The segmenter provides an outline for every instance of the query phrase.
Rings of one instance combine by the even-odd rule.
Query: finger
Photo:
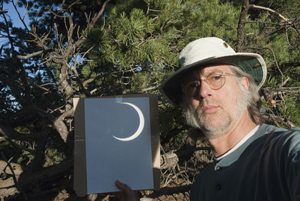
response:
[[[125,184],[117,180],[115,183],[117,187],[121,190],[126,193],[128,193],[132,192],[131,188],[129,187]]]
[[[122,193],[117,193],[116,196],[121,200],[120,198],[123,196],[125,196],[127,199],[124,200],[128,200],[132,201],[137,200],[135,201],[139,200],[139,197],[137,192],[133,191],[130,187],[123,183],[117,180],[115,183],[117,187],[121,190],[122,190]]]

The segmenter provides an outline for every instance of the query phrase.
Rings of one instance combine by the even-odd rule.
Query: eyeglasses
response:
[[[234,76],[236,75],[225,72],[214,72],[210,74],[205,78],[203,78],[199,80],[189,81],[184,81],[182,85],[182,89],[185,95],[192,96],[194,96],[196,92],[198,92],[200,89],[201,85],[201,81],[205,81],[210,87],[211,89],[216,90],[217,90],[223,87],[226,81],[226,76]]]

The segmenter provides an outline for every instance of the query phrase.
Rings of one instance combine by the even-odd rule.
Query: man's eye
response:
[[[200,86],[200,83],[198,82],[193,82],[189,84],[188,88],[193,89],[191,88],[196,88]]]
[[[220,80],[222,76],[220,75],[212,75],[210,78],[211,81],[216,81]]]

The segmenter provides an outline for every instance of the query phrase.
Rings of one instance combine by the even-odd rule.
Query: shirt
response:
[[[230,154],[218,161],[215,161],[209,165],[198,175],[196,180],[192,187],[191,194],[191,201],[300,201],[300,128],[284,129],[264,124],[260,126],[257,132]]]
[[[234,147],[224,154],[218,157],[213,158],[217,161],[218,161],[228,155],[234,151],[239,147],[246,141],[255,134],[256,131],[258,130],[259,126],[257,126],[249,132],[244,138],[237,143]]]

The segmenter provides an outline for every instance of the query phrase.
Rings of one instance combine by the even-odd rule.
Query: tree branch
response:
[[[17,12],[18,16],[25,28],[28,33],[29,31],[29,30],[25,22],[24,23],[24,18],[23,18],[21,17],[19,12],[14,2],[15,1],[11,1],[11,3],[12,3],[14,7],[16,12]],[[26,13],[25,13],[24,17],[25,17]]]
[[[25,56],[19,55],[16,56],[18,57],[16,58],[25,60],[31,58],[35,56],[41,55],[44,51],[42,49],[41,51],[35,52],[31,54]]]
[[[287,18],[286,18],[278,12],[266,7],[260,6],[254,4],[250,4],[249,7],[249,8],[253,8],[257,9],[266,10],[277,15],[284,21],[288,24],[291,24],[290,20]]]
[[[236,51],[238,52],[242,52],[243,48],[244,38],[244,28],[248,12],[249,8],[249,0],[244,0],[243,3],[243,4],[239,19],[237,31],[237,46]]]
[[[69,133],[65,123],[63,122],[66,117],[74,117],[74,112],[71,108],[69,111],[65,112],[59,117],[54,121],[54,125],[56,129],[59,133],[64,142],[68,141],[67,140],[67,138]]]

